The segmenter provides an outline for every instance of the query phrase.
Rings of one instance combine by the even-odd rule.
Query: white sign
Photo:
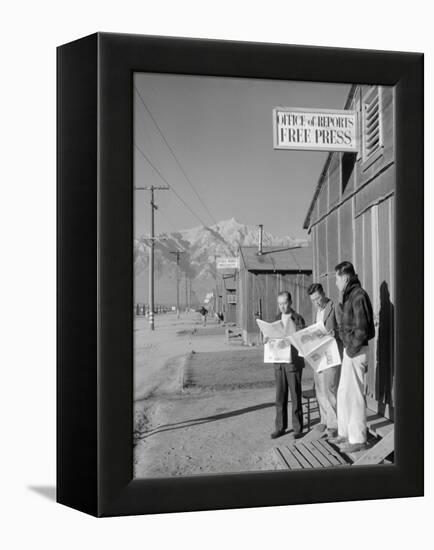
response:
[[[216,260],[216,265],[217,269],[239,269],[239,257],[218,257]]]
[[[358,152],[357,112],[349,110],[300,109],[285,107],[275,107],[273,111],[273,144],[275,149],[285,149],[329,151]]]

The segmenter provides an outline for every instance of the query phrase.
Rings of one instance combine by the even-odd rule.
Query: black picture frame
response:
[[[423,494],[423,76],[423,54],[407,53],[98,33],[59,47],[57,57],[58,166],[57,170],[58,242],[57,501],[96,516],[109,516],[419,496]],[[319,470],[283,471],[157,479],[133,479],[133,92],[133,75],[135,71],[180,74],[343,83],[371,83],[396,86],[396,388],[395,465]]]

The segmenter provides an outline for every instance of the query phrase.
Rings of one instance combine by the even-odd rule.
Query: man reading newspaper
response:
[[[336,437],[338,425],[337,418],[337,393],[341,368],[341,364],[318,371],[314,369],[314,374],[315,390],[320,412],[320,423],[315,426],[314,429],[322,432],[327,429],[327,433],[328,437]],[[338,346],[340,356],[342,357],[342,343],[339,337],[339,325],[338,321],[340,312],[337,306],[331,299],[326,296],[323,288],[320,283],[312,283],[307,291],[312,303],[316,309],[316,319],[317,323],[322,323],[329,334],[335,338]]]
[[[277,299],[280,312],[276,319],[276,322],[271,324],[257,321],[265,337],[265,345],[264,358],[265,362],[274,362],[274,367],[276,386],[276,408],[275,431],[271,434],[271,438],[278,438],[284,434],[288,426],[288,397],[290,392],[292,409],[292,426],[295,438],[300,437],[303,430],[303,421],[301,395],[302,390],[301,386],[302,372],[304,361],[299,355],[297,350],[291,343],[288,337],[297,331],[303,329],[305,325],[304,319],[292,309],[292,298],[288,291],[280,292]]]
[[[282,310],[278,321],[270,324],[260,320],[256,320],[265,338],[264,357],[264,363],[275,363],[276,387],[276,431],[272,434],[272,438],[281,436],[286,428],[286,406],[285,397],[288,393],[288,387],[291,392],[291,399],[293,406],[293,427],[296,438],[301,432],[297,427],[302,425],[301,414],[301,369],[303,368],[302,357],[310,364],[316,376],[320,376],[326,372],[333,369],[341,363],[341,358],[336,341],[331,332],[327,330],[322,322],[316,323],[304,329],[304,320],[299,316],[302,321],[296,326],[294,322],[295,316]],[[278,302],[281,310],[286,308],[286,297],[279,295]],[[294,367],[300,361],[299,368]]]

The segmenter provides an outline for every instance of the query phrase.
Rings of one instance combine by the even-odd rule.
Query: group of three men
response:
[[[314,429],[327,432],[328,440],[340,446],[343,452],[353,452],[363,449],[366,445],[367,433],[366,418],[365,383],[368,364],[368,342],[375,334],[372,306],[368,295],[362,287],[352,264],[346,261],[337,265],[335,269],[336,285],[340,294],[339,302],[335,304],[325,294],[321,284],[315,283],[309,287],[308,294],[317,311],[316,321],[323,323],[327,331],[335,337],[343,363],[314,374],[315,390],[320,412],[320,422]],[[276,417],[275,430],[270,437],[277,438],[284,434],[288,426],[288,394],[291,394],[292,416],[292,426],[295,438],[300,437],[303,431],[302,392],[301,383],[304,360],[299,356],[296,348],[292,345],[289,363],[278,363],[274,365],[276,384]],[[278,304],[280,312],[278,318],[282,321],[287,336],[306,327],[302,317],[292,309],[291,294],[285,291],[278,294]]]

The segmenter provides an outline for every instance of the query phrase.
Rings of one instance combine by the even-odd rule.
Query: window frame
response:
[[[366,170],[368,168],[383,155],[384,147],[383,125],[382,108],[382,86],[375,85],[370,87],[366,92],[362,98],[361,105],[361,146],[362,170]],[[379,138],[379,142],[375,150],[368,154],[367,155],[366,148],[367,135],[365,131],[366,125],[366,106],[370,104],[372,100],[371,97],[376,93],[378,97],[378,118]]]

